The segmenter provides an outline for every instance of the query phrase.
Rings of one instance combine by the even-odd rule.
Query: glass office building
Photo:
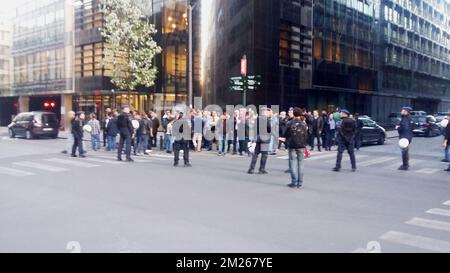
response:
[[[263,78],[263,86],[248,95],[248,104],[278,104],[285,109],[293,105],[316,109],[334,110],[338,107],[344,107],[356,112],[369,115],[382,122],[387,120],[389,113],[398,111],[404,104],[431,113],[448,109],[450,97],[449,61],[450,55],[449,33],[450,25],[450,2],[446,0],[318,0],[314,1],[308,0],[234,0],[220,1],[202,0],[208,4],[208,18],[202,31],[202,38],[207,40],[202,56],[202,70],[203,98],[208,103],[237,104],[242,102],[242,94],[228,91],[228,77],[239,76],[239,61],[242,55],[247,54],[250,74],[260,74]]]
[[[262,86],[256,91],[248,92],[247,101],[253,104],[273,104],[288,105],[295,99],[302,97],[299,89],[311,87],[312,57],[312,1],[288,0],[275,1],[269,0],[239,0],[219,1],[203,0],[209,5],[202,8],[202,16],[202,94],[204,102],[208,104],[214,103],[221,105],[232,104],[236,105],[243,103],[242,93],[229,92],[229,77],[240,76],[240,59],[245,54],[248,61],[248,75],[262,75]]]
[[[142,110],[155,109],[173,106],[187,101],[187,91],[188,23],[188,0],[145,0],[140,1],[147,15],[158,31],[154,38],[164,51],[156,57],[156,64],[159,70],[158,76],[155,86],[148,88],[140,87],[129,96],[128,92],[117,90],[111,83],[111,68],[104,67],[101,62],[104,49],[107,45],[101,35],[99,29],[104,25],[104,19],[99,10],[100,0],[84,0],[78,2],[75,13],[76,42],[75,57],[76,94],[73,98],[74,108],[81,110],[102,113],[106,107],[118,108],[130,104],[133,108]]]
[[[450,0],[406,0],[400,1],[382,0],[380,9],[382,17],[382,66],[383,76],[381,80],[381,90],[383,94],[394,94],[417,109],[424,110],[430,113],[437,111],[445,111],[450,108]],[[393,111],[390,100],[379,98],[377,110],[382,112]]]
[[[14,64],[12,94],[18,97],[20,111],[50,110],[59,114],[67,99],[66,95],[70,97],[73,91],[72,45],[73,13],[73,3],[69,0],[31,0],[18,7],[13,21],[12,54]],[[44,109],[44,101],[52,100],[56,103],[53,109]]]
[[[13,96],[12,87],[12,66],[13,64],[11,52],[12,50],[12,29],[11,25],[6,22],[0,22],[0,110],[0,126],[6,126],[11,119],[12,115],[16,114],[17,110],[15,106],[18,99]]]

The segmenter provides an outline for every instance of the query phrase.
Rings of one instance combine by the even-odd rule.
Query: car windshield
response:
[[[425,123],[426,121],[426,117],[422,116],[413,116],[412,119],[414,122],[419,123]]]

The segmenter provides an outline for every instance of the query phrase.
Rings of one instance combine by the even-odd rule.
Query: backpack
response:
[[[302,122],[298,121],[293,121],[289,126],[290,134],[289,143],[289,147],[292,148],[305,148],[307,144],[308,136],[308,130],[306,125]]]

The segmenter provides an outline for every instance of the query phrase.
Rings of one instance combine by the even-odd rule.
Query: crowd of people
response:
[[[276,113],[267,107],[261,108],[259,114],[250,108],[242,108],[230,113],[226,111],[212,111],[195,109],[187,111],[166,111],[160,120],[155,111],[133,111],[128,107],[124,107],[120,113],[115,109],[106,109],[106,116],[100,121],[94,112],[87,119],[84,112],[69,112],[72,133],[68,140],[68,147],[65,152],[70,153],[72,157],[86,157],[83,141],[84,131],[91,135],[91,145],[94,152],[100,150],[103,136],[103,146],[106,151],[117,152],[117,160],[122,161],[122,156],[126,155],[126,161],[133,162],[131,155],[138,156],[148,155],[159,145],[160,149],[174,155],[174,166],[178,166],[181,152],[183,152],[184,167],[191,167],[189,152],[215,151],[219,156],[232,155],[251,156],[251,162],[248,174],[254,174],[259,156],[261,156],[258,174],[267,174],[266,166],[269,155],[275,155],[279,149],[287,149],[289,157],[289,169],[285,172],[291,174],[291,182],[288,186],[294,188],[301,188],[303,181],[303,161],[311,151],[331,151],[333,147],[337,146],[336,164],[332,171],[339,172],[342,167],[343,152],[348,151],[353,173],[357,170],[355,151],[360,149],[362,142],[362,132],[363,125],[357,113],[353,115],[346,109],[337,109],[333,112],[315,110],[311,112],[300,108],[291,108],[286,112]],[[413,130],[414,124],[410,117],[411,107],[403,107],[401,112],[402,116],[400,123],[397,125],[402,153],[402,164],[398,170],[409,171],[409,147],[413,139]],[[446,151],[445,160],[449,160],[448,152],[449,148],[450,125],[444,131],[445,140],[444,145]]]

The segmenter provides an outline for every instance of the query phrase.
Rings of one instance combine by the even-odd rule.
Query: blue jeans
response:
[[[107,149],[108,151],[112,151],[116,149],[117,148],[116,145],[116,137],[114,136],[109,136],[108,134],[107,139]]]
[[[169,152],[172,152],[173,149],[172,136],[168,134],[166,134],[165,137],[165,150]]]
[[[305,148],[300,148],[302,149],[289,149],[289,162],[291,174],[291,184],[299,186],[302,186],[303,182],[304,159],[305,155]]]
[[[449,161],[450,161],[450,150],[449,152],[450,146],[446,146],[448,147],[445,149],[445,157],[444,158]]]
[[[100,135],[91,135],[91,141],[92,149],[95,151],[100,150],[101,146],[100,145]]]
[[[138,146],[138,153],[145,153],[148,147],[149,141],[149,135],[143,135],[139,137]]]
[[[219,143],[219,152],[223,153],[224,155],[226,151],[229,150],[229,144],[230,146],[228,138],[226,135],[224,136],[219,137],[218,141]]]

